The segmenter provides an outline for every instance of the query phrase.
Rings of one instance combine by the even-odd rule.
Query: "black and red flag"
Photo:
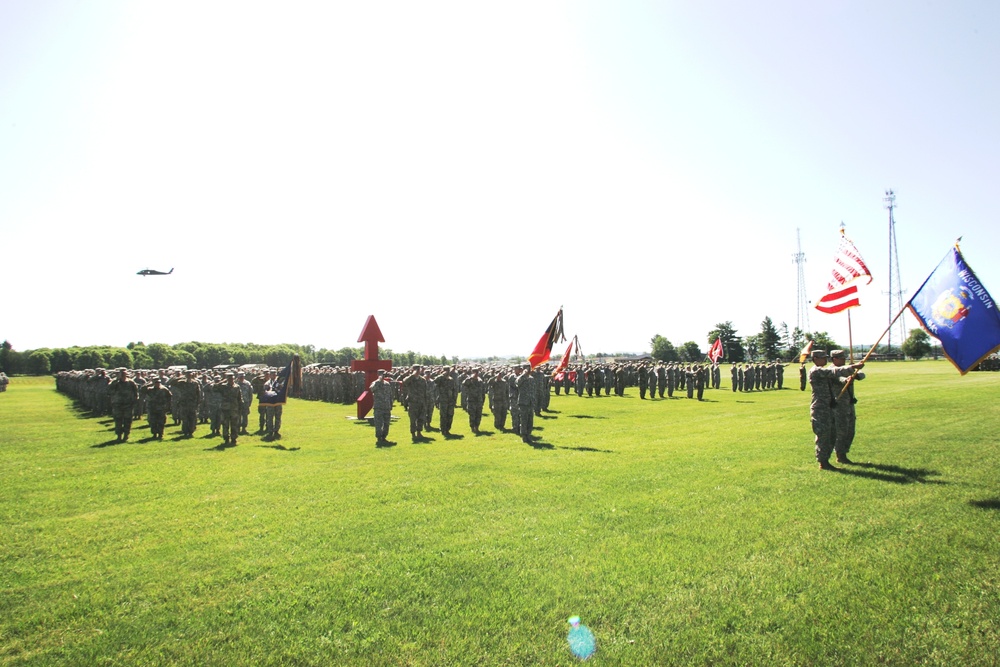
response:
[[[553,345],[558,342],[565,342],[562,307],[550,324],[530,355],[528,357],[528,361],[532,369],[543,363],[547,362],[550,358]]]

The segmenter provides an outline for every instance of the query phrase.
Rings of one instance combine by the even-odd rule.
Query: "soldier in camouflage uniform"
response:
[[[449,436],[453,422],[458,388],[450,366],[446,366],[441,373],[435,378],[434,383],[437,389],[440,429],[444,436]]]
[[[838,374],[842,385],[847,389],[838,390],[839,395],[834,410],[835,439],[834,446],[837,462],[844,464],[853,464],[848,455],[855,435],[856,425],[856,412],[855,405],[857,401],[854,390],[855,381],[865,380],[865,372],[847,371],[845,366],[846,356],[844,350],[833,350],[830,354],[831,361]]]
[[[524,442],[528,443],[532,441],[532,434],[536,394],[534,383],[529,364],[525,364],[520,367],[520,371],[516,379],[518,412],[519,416],[519,432]]]
[[[509,399],[506,378],[502,372],[498,372],[494,378],[489,382],[489,388],[491,408],[494,418],[494,427],[502,432],[505,428],[509,405]]]
[[[173,389],[175,418],[180,419],[182,435],[193,438],[197,423],[198,407],[201,400],[202,389],[200,384],[194,376],[194,371],[188,370],[186,374],[175,382]]]
[[[810,413],[812,429],[815,435],[815,449],[817,461],[821,470],[836,470],[829,460],[835,444],[835,428],[834,415],[841,378],[839,369],[827,366],[827,353],[822,350],[813,350],[812,357],[815,365],[809,372],[809,381],[812,391]],[[842,367],[852,370],[863,368],[863,363]]]
[[[479,429],[483,413],[483,407],[485,400],[485,386],[483,382],[480,378],[478,369],[473,369],[472,374],[462,383],[462,393],[465,406],[469,419],[470,428],[474,434],[478,435],[480,431]]]
[[[138,389],[136,383],[128,377],[127,370],[121,367],[118,372],[118,377],[108,385],[108,392],[110,399],[111,410],[115,425],[116,441],[121,442],[128,440],[133,419],[133,413],[138,396]]]
[[[520,411],[518,401],[518,391],[517,380],[523,369],[519,366],[513,369],[506,377],[506,381],[508,390],[508,404],[511,416],[512,426],[512,430],[516,433],[520,434]]]
[[[372,382],[369,388],[374,400],[373,411],[377,447],[390,444],[387,438],[391,421],[391,412],[393,404],[393,383],[386,378],[385,369],[380,369],[376,380]]]
[[[147,418],[150,427],[151,437],[162,440],[166,421],[166,415],[171,403],[171,391],[163,385],[159,376],[154,375],[150,383],[145,386],[144,390],[146,400]]]
[[[428,399],[428,381],[421,375],[421,366],[414,366],[410,375],[403,379],[401,384],[402,395],[405,399],[405,405],[408,415],[411,437],[414,439],[423,438],[422,432],[427,424],[424,420],[426,416]]]
[[[248,421],[255,392],[251,383],[245,379],[245,373],[241,371],[237,373],[236,380],[236,385],[240,387],[242,395],[242,400],[239,435],[248,435]]]
[[[237,436],[239,432],[243,415],[243,390],[235,381],[234,373],[226,373],[224,382],[213,385],[213,391],[217,394],[219,405],[219,410],[221,422],[221,430],[225,444],[235,446],[237,442]]]

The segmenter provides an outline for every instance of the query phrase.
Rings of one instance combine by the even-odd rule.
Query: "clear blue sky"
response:
[[[569,336],[579,335],[585,352],[647,351],[653,334],[707,346],[707,331],[728,320],[744,335],[757,333],[764,318],[796,324],[796,229],[800,229],[810,301],[824,293],[842,221],[875,276],[852,315],[854,342],[874,341],[888,323],[888,227],[882,192],[894,188],[901,281],[908,299],[961,234],[964,254],[987,287],[1000,298],[1000,271],[991,260],[1000,244],[1000,204],[991,190],[1000,179],[1000,4],[993,2],[381,2],[193,2],[4,0],[0,5],[0,244],[5,282],[0,334],[18,349],[131,342],[293,342],[331,348],[354,346],[366,317],[374,313],[391,349],[452,356],[527,355],[561,304]],[[846,316],[810,312],[810,327],[847,344]],[[134,273],[143,268],[176,269],[168,278],[141,278]]]

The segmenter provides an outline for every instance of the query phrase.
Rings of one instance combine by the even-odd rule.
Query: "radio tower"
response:
[[[800,229],[796,228],[798,252],[793,254],[793,261],[797,266],[798,279],[797,298],[797,312],[796,327],[804,333],[809,331],[808,304],[808,300],[806,295],[804,271],[805,255],[801,249]]]
[[[887,189],[885,193],[884,201],[889,212],[889,321],[891,323],[896,314],[904,308],[903,292],[900,279],[898,253],[896,238],[894,217],[895,195],[893,189]],[[904,316],[902,315],[898,318],[900,346],[905,339],[905,331]],[[887,346],[887,352],[892,353],[892,330],[891,326],[888,331]]]

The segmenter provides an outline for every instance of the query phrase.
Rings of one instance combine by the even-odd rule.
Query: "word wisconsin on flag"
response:
[[[528,357],[528,361],[532,369],[549,360],[554,343],[565,340],[563,325],[563,312],[561,307],[556,316],[550,324],[530,355]]]
[[[995,302],[967,264],[956,246],[943,259],[906,305],[929,333],[940,341],[945,355],[963,375],[976,366],[983,358],[1000,349],[1000,315]]]
[[[827,286],[827,293],[815,305],[816,309],[825,313],[836,313],[860,305],[857,293],[857,286],[853,284],[857,279],[867,276],[867,284],[871,283],[872,277],[867,267],[853,243],[846,236],[842,227],[841,232],[841,239],[834,260],[831,279]]]

